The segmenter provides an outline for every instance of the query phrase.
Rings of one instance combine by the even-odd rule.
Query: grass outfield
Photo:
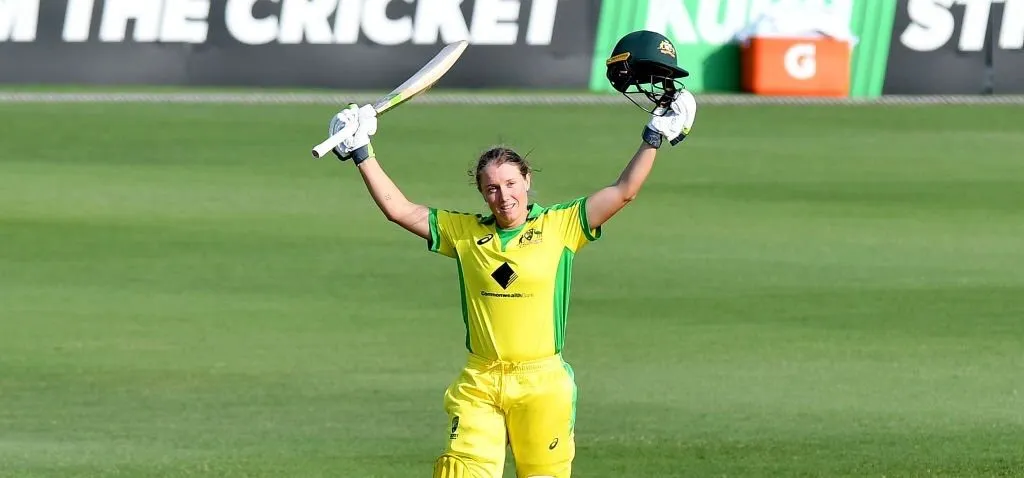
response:
[[[577,258],[566,351],[579,385],[577,477],[830,476],[1024,476],[1024,142],[1020,107],[721,107],[704,108],[686,145],[664,150],[642,194]],[[322,137],[331,112],[320,106],[259,106],[90,104],[60,105],[0,104],[0,476],[426,477],[448,434],[441,393],[462,365],[464,336],[454,264],[379,215],[351,164],[309,158],[309,148]],[[410,105],[383,118],[375,144],[383,165],[410,198],[436,206],[478,210],[484,206],[464,174],[476,153],[499,140],[532,152],[540,200],[550,203],[581,195],[614,180],[636,147],[645,116],[628,103],[615,107],[503,107]]]

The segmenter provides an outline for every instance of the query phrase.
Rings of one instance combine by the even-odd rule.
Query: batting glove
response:
[[[660,148],[663,139],[668,139],[673,146],[684,140],[689,134],[695,119],[697,108],[695,99],[689,91],[683,89],[667,109],[660,107],[655,110],[643,131],[642,137],[645,142],[656,148]]]
[[[336,157],[343,162],[351,158],[356,165],[374,156],[370,138],[376,133],[377,127],[376,110],[370,105],[359,106],[350,103],[347,108],[338,113],[331,121],[328,134],[333,135],[349,124],[356,123],[357,127],[353,135],[345,139],[332,150]]]

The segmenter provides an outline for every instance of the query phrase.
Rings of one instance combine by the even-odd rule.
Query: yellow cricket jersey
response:
[[[587,244],[601,237],[601,228],[591,228],[587,222],[585,208],[586,198],[579,198],[572,201],[547,207],[531,203],[525,224],[516,229],[504,230],[497,227],[494,217],[430,208],[429,221],[431,237],[428,241],[429,250],[455,259],[458,270],[463,318],[466,328],[466,346],[471,353],[487,358],[514,361],[532,360],[560,353],[564,344],[574,255]]]

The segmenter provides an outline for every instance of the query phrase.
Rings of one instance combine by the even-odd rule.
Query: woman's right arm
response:
[[[424,239],[429,240],[431,236],[429,226],[429,209],[425,206],[409,201],[384,171],[373,156],[360,163],[357,167],[372,198],[388,220],[397,224],[416,235]]]

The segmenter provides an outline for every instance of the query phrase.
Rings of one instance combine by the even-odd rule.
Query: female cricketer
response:
[[[512,149],[497,146],[481,154],[475,167],[476,187],[490,210],[489,215],[462,213],[414,203],[405,197],[380,166],[369,140],[378,126],[373,107],[351,105],[333,117],[328,132],[333,135],[344,124],[359,123],[355,134],[333,150],[338,159],[355,163],[372,198],[388,219],[425,240],[428,250],[456,260],[466,334],[467,363],[445,392],[444,406],[450,420],[446,447],[434,463],[433,478],[501,478],[507,447],[511,449],[518,478],[569,477],[575,453],[576,386],[571,366],[562,358],[573,260],[578,251],[602,236],[602,225],[634,199],[652,168],[664,138],[675,144],[689,133],[697,109],[693,95],[662,80],[684,77],[687,72],[675,66],[674,50],[664,37],[647,31],[624,36],[608,61],[608,76],[617,89],[660,82],[668,85],[666,94],[650,96],[656,102],[642,134],[642,143],[616,181],[586,196],[546,207],[529,200],[532,177],[530,164]]]

